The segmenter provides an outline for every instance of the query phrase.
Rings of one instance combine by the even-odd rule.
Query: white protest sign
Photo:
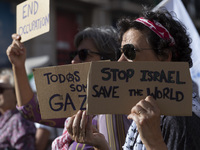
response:
[[[17,21],[16,30],[17,34],[21,35],[22,39],[21,38],[21,42],[24,42],[35,37],[45,33],[49,31],[50,27],[50,13],[49,15],[50,0],[29,0],[17,5],[17,17],[16,15]]]

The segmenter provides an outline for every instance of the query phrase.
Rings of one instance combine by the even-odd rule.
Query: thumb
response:
[[[92,130],[92,116],[90,115],[88,115],[87,128],[86,126],[87,130]]]
[[[94,133],[99,133],[99,131],[94,127],[92,127],[93,134]]]

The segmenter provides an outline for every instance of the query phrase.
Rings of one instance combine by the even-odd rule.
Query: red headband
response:
[[[148,27],[148,28],[154,32],[161,38],[166,40],[170,40],[171,41],[170,46],[171,46],[175,45],[175,41],[174,39],[169,32],[163,25],[158,22],[154,21],[151,21],[142,17],[139,18],[135,20],[135,21],[139,22],[143,24]]]

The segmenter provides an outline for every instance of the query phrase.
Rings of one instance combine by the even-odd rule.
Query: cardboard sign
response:
[[[144,99],[148,95],[152,95],[155,99],[161,111],[161,114],[168,115],[184,116],[188,116],[192,115],[192,83],[189,71],[188,63],[182,62],[136,62],[111,62],[107,63],[101,62],[93,62],[90,69],[88,90],[88,101],[87,110],[89,114],[129,114],[132,108],[139,100]]]
[[[162,114],[168,115],[187,116],[192,114],[192,83],[189,71],[188,63],[181,62],[115,62],[101,61],[99,62],[91,62],[78,64],[38,68],[34,69],[33,72],[36,84],[37,92],[41,114],[43,119],[64,118],[74,115],[79,110],[86,110],[90,114],[129,114],[131,109],[139,100],[143,99],[148,95],[154,95]]]
[[[59,118],[65,118],[73,115],[79,110],[86,110],[87,87],[87,77],[90,66],[90,63],[83,63],[81,64],[67,65],[52,67],[37,68],[33,70],[36,86],[40,109],[42,119]]]
[[[21,38],[21,42],[24,42],[35,37],[45,33],[49,31],[50,25],[49,4],[50,6],[49,0],[29,0],[17,5],[17,17],[16,15],[17,21],[16,32],[21,35],[22,39]]]

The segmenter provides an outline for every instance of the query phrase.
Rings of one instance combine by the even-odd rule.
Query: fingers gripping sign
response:
[[[157,142],[163,142],[163,140],[160,125],[160,110],[157,105],[155,100],[151,96],[147,96],[146,98],[141,100],[131,109],[131,113],[128,116],[129,119],[133,119],[135,122],[137,126],[138,130],[140,134],[140,137],[144,144],[146,143],[149,144],[155,144],[154,142],[158,140],[158,139],[161,140]]]
[[[73,136],[76,141],[78,141],[79,137],[80,127],[81,117],[82,115],[82,111],[78,111],[78,112],[73,122],[72,128]]]
[[[85,137],[87,137],[86,133],[88,129],[87,127],[89,123],[93,124],[90,122],[88,122],[88,116],[87,118],[86,113],[87,112],[79,110],[81,111],[78,111],[76,115],[72,116],[68,122],[67,127],[68,132],[70,135],[76,142],[81,143],[87,142],[87,138]]]
[[[133,117],[134,115],[138,117],[143,118],[145,116],[153,117],[154,115],[156,116],[160,116],[160,110],[157,105],[156,102],[153,98],[154,97],[148,96],[147,95],[146,99],[143,99],[138,102],[131,110],[131,115],[130,113],[128,117],[129,119],[133,119]]]
[[[66,128],[71,137],[72,139],[73,137],[72,126],[75,116],[74,114],[71,118],[70,116],[70,120],[69,118],[67,125],[66,126]],[[74,139],[73,138],[73,140],[74,140]]]
[[[82,143],[90,145],[100,149],[109,150],[109,146],[103,134],[99,133],[97,129],[92,125],[92,121],[93,117],[90,115],[86,115],[86,113],[87,112],[79,110],[78,113],[70,118],[66,127],[68,132],[73,139],[78,143]]]
[[[20,42],[21,38],[21,36],[17,34],[13,34],[12,37],[13,40],[11,45],[8,47],[6,53],[7,51],[7,55],[10,61],[13,65],[17,67],[23,64],[24,64],[26,57],[26,50],[23,44],[23,43]]]

